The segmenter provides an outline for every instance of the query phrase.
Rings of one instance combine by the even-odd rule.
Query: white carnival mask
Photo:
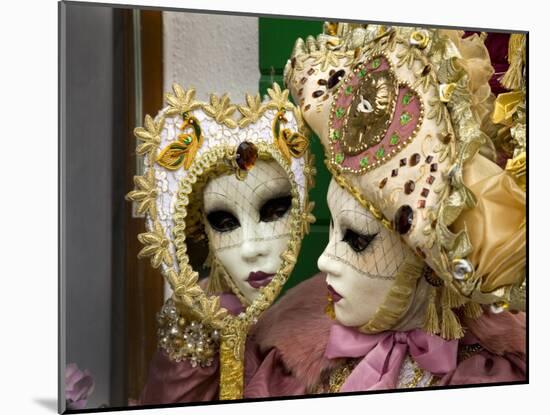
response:
[[[246,95],[246,105],[233,105],[227,96],[211,95],[210,103],[195,101],[193,88],[186,91],[174,84],[174,93],[165,95],[167,106],[161,110],[155,119],[147,116],[143,127],[136,128],[135,135],[141,142],[136,153],[144,155],[144,175],[135,177],[136,189],[128,194],[128,199],[136,202],[138,212],[146,214],[147,232],[137,236],[145,246],[137,256],[151,258],[152,267],[159,267],[173,290],[172,298],[167,302],[160,315],[159,343],[173,361],[189,360],[192,365],[209,366],[218,347],[221,364],[220,399],[234,399],[242,396],[244,346],[248,329],[272,303],[293,270],[303,238],[314,218],[311,212],[313,205],[308,199],[308,190],[312,185],[314,169],[308,147],[308,138],[301,134],[302,124],[300,112],[288,99],[288,93],[275,84],[268,91],[269,99],[262,102],[259,96]],[[232,290],[246,308],[234,317],[220,303],[220,294]],[[205,264],[189,252],[188,241],[208,239],[209,255]],[[198,282],[201,266],[210,266],[210,281],[206,292]],[[186,334],[188,330],[200,333],[195,342]]]
[[[267,285],[276,273],[282,262],[280,255],[284,252],[290,238],[292,225],[289,212],[291,205],[291,184],[284,170],[274,161],[259,160],[243,181],[233,175],[214,178],[207,183],[204,193],[204,203],[205,227],[212,253],[223,267],[247,302],[251,303],[259,294],[259,289]]]
[[[400,241],[398,235],[384,227],[354,198],[333,179],[330,184],[327,199],[332,218],[329,243],[318,261],[319,270],[327,274],[326,282],[334,304],[335,317],[342,324],[348,326],[362,326],[372,319],[375,313],[384,300],[394,281],[397,271],[410,251],[407,246]]]

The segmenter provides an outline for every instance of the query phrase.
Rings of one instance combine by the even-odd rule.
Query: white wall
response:
[[[186,89],[193,87],[197,90],[196,99],[208,101],[211,92],[219,95],[228,92],[232,102],[244,103],[244,93],[257,94],[260,75],[259,67],[258,30],[258,17],[250,17],[200,14],[184,12],[163,12],[164,74],[164,92],[170,91],[172,83],[176,82]],[[165,298],[171,295],[170,286],[165,284]]]
[[[169,91],[173,82],[177,82],[186,89],[192,86],[197,89],[197,98],[207,101],[210,93],[229,93],[232,101],[244,102],[244,92],[257,93],[260,74],[258,52],[258,17],[248,17],[199,14],[185,12],[163,12],[164,36],[164,90]]]

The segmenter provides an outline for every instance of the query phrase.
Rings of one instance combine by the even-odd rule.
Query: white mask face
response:
[[[290,237],[291,223],[290,217],[291,203],[291,184],[285,172],[277,162],[258,160],[244,180],[239,180],[233,175],[220,176],[209,181],[204,190],[205,228],[213,254],[222,265],[244,297],[251,303],[258,295],[260,288],[268,284],[281,265],[282,261],[280,256],[285,250]]]
[[[383,302],[394,281],[397,270],[406,258],[407,250],[397,235],[384,227],[348,192],[337,184],[333,179],[329,187],[327,199],[332,218],[329,243],[318,261],[318,266],[321,271],[327,274],[326,281],[333,299],[336,318],[342,325],[355,327],[364,325],[372,319],[378,308]]]

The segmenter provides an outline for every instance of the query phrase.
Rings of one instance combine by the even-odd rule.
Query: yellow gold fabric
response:
[[[464,168],[464,182],[477,198],[477,204],[475,208],[466,210],[462,213],[452,227],[454,232],[467,228],[473,250],[469,257],[481,279],[481,291],[487,293],[507,285],[520,283],[523,279],[526,260],[526,229],[525,225],[526,209],[526,202],[525,193],[510,174],[483,157],[478,155]]]
[[[514,177],[516,181],[523,191],[526,191],[526,166],[527,162],[526,157],[526,152],[522,152],[512,159],[508,159],[506,166],[506,171],[510,173]]]
[[[455,45],[460,53],[461,57],[456,60],[457,65],[467,73],[468,77],[468,89],[471,94],[472,106],[472,110],[482,124],[492,109],[491,90],[489,81],[494,72],[490,59],[489,53],[484,43],[484,38],[476,34],[463,38],[464,32],[460,30],[441,30],[442,34],[446,35]]]
[[[510,92],[499,94],[495,101],[495,105],[492,116],[492,122],[502,124],[510,124],[512,116],[515,112],[519,104],[523,102],[524,98],[524,94],[518,90]]]

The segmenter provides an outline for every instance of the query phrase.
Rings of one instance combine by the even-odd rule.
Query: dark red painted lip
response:
[[[255,272],[251,272],[249,275],[248,279],[246,280],[253,288],[257,289],[265,286],[269,284],[275,274],[273,273],[268,274],[262,271],[257,271]]]
[[[338,293],[337,293],[331,285],[327,285],[328,290],[333,302],[335,303],[342,299],[343,297]]]

